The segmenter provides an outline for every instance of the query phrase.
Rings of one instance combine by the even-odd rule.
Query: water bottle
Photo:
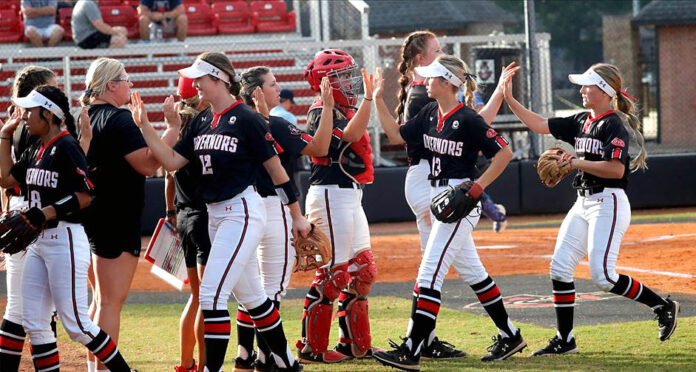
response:
[[[162,25],[158,24],[157,23],[156,30],[156,38],[157,42],[159,42],[163,41],[163,29]]]
[[[161,42],[163,38],[163,30],[162,25],[155,22],[150,22],[149,29],[150,27],[150,40],[154,42]]]

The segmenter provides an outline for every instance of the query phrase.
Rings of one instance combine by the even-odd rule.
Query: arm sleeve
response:
[[[480,115],[475,114],[469,117],[469,121],[465,126],[469,131],[469,137],[474,142],[474,147],[481,151],[484,156],[489,159],[496,155],[500,150],[508,146],[508,141],[494,129],[488,125]]]
[[[87,173],[87,164],[85,156],[77,142],[73,142],[71,146],[61,146],[61,151],[64,155],[62,161],[64,165],[61,172],[67,174],[72,189],[76,192],[92,192],[93,188],[93,185],[88,178]]]
[[[120,155],[124,156],[142,148],[147,147],[146,143],[139,129],[133,120],[129,111],[123,110],[116,114],[108,120],[113,121],[113,132],[116,148],[120,151]]]
[[[270,127],[271,133],[276,142],[280,144],[284,151],[295,156],[299,156],[304,149],[311,140],[311,136],[306,135],[286,120],[278,117],[271,117],[272,122]]]
[[[265,120],[260,114],[255,114],[250,116],[249,116],[246,122],[242,124],[246,131],[246,141],[250,154],[262,163],[274,156],[275,156],[283,149],[280,149],[269,130]]]
[[[432,108],[432,104],[428,104],[421,109],[416,115],[400,126],[399,131],[401,136],[406,143],[421,142],[423,134],[426,134],[429,124],[429,118],[428,116]]]
[[[623,162],[629,157],[628,146],[629,146],[630,138],[627,130],[622,123],[620,118],[613,118],[604,126],[605,134],[603,144],[603,160],[610,160],[617,159]]]
[[[10,172],[11,174],[20,185],[22,187],[26,187],[26,176],[28,165],[30,161],[30,156],[29,154],[34,152],[33,146],[31,146],[22,153],[20,157],[13,166]]]
[[[568,143],[574,145],[575,140],[575,136],[578,132],[579,122],[582,114],[576,114],[576,115],[560,118],[562,117],[550,118],[548,120],[548,124],[550,132],[555,138]]]

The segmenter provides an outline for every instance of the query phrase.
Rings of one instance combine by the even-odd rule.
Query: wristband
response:
[[[479,183],[475,182],[471,185],[471,186],[467,194],[475,199],[478,199],[481,195],[483,193],[483,189]]]
[[[81,210],[79,199],[74,193],[56,202],[52,205],[56,212],[56,219],[61,220]]]
[[[0,137],[0,140],[6,140],[10,141],[13,139],[10,137]]]
[[[364,98],[366,97],[362,98],[367,101],[373,101],[373,99],[369,98]]]
[[[175,214],[177,214],[175,209],[171,209],[173,210],[167,210],[166,213],[166,217],[173,217],[177,215]]]
[[[291,204],[297,201],[297,198],[291,185],[291,181],[288,181],[280,185],[276,185],[275,188],[276,194],[280,197],[282,204],[287,205]]]
[[[44,213],[38,207],[33,207],[23,212],[23,214],[32,226],[37,229],[40,229],[46,221],[46,217]]]

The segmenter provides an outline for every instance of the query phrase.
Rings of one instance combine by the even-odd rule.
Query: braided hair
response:
[[[410,75],[414,68],[415,56],[424,52],[428,40],[432,38],[436,38],[435,34],[429,31],[423,30],[415,31],[409,34],[404,41],[401,48],[401,61],[398,66],[398,70],[401,75],[399,79],[400,89],[398,96],[398,105],[395,111],[397,118],[402,118],[405,110],[405,103],[407,96],[407,90],[411,80]]]

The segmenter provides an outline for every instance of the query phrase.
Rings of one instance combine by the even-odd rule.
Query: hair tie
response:
[[[470,73],[466,73],[464,74],[466,78],[473,80],[475,80],[476,76],[476,75]]]
[[[235,74],[232,78],[232,81],[238,83],[242,81],[242,79],[240,75]]]
[[[92,92],[93,93],[91,89],[87,89],[84,91],[84,95],[87,97],[91,96]]]
[[[632,100],[637,100],[637,98],[629,95],[627,94],[626,89],[622,90],[620,92],[623,96]]]

